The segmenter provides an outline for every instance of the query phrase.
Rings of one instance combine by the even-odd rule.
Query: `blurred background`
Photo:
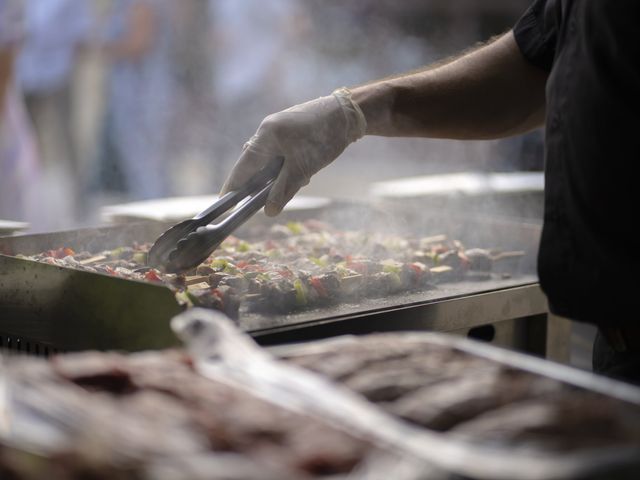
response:
[[[27,221],[36,232],[96,224],[102,206],[136,200],[216,193],[244,144],[267,114],[330,92],[338,87],[354,85],[402,71],[411,70],[442,59],[509,29],[528,5],[527,0],[350,0],[0,0],[0,130],[0,219]],[[347,199],[367,198],[376,182],[433,174],[469,172],[539,172],[542,168],[542,137],[539,131],[521,137],[489,142],[365,138],[348,149],[338,161],[315,177],[302,194]],[[537,203],[522,214],[537,219],[542,208]]]

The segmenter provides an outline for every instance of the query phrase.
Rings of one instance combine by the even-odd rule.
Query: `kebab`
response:
[[[390,234],[340,230],[316,220],[274,225],[259,241],[250,241],[233,236],[228,237],[215,252],[196,267],[183,273],[168,273],[146,264],[151,244],[137,244],[100,252],[75,252],[69,248],[50,250],[27,258],[46,263],[141,281],[164,284],[172,288],[183,303],[221,310],[232,316],[237,316],[240,305],[244,304],[249,311],[287,313],[302,309],[321,307],[338,303],[435,288],[441,282],[462,280],[473,275],[489,275],[495,262],[521,253],[508,254],[475,248],[466,249],[460,241],[450,239],[444,235],[408,238]]]

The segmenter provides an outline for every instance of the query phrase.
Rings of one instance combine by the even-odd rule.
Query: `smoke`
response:
[[[167,117],[164,154],[168,159],[166,166],[152,172],[168,185],[164,195],[216,194],[248,138],[266,115],[318,96],[326,95],[342,85],[354,85],[431,63],[512,26],[521,7],[512,5],[500,10],[478,6],[477,2],[453,2],[446,8],[439,2],[403,2],[360,0],[351,2],[286,0],[263,2],[256,0],[189,0],[168,3],[172,17],[160,27],[169,29],[165,53],[169,63],[173,89],[164,113]],[[352,146],[332,165],[317,175],[301,194],[372,202],[370,184],[390,179],[448,172],[500,170],[519,170],[524,149],[522,140],[483,142],[374,138],[364,138]],[[63,193],[74,191],[73,183],[82,183],[81,206],[94,209],[82,218],[62,214],[47,222],[34,221],[34,231],[100,222],[99,210],[106,203],[133,200],[145,195],[141,185],[131,183],[123,190],[100,192],[94,181],[104,173],[98,162],[117,163],[117,155],[107,147],[104,136],[109,127],[108,80],[113,66],[91,47],[80,61],[83,72],[74,88],[74,114],[83,174],[76,177],[50,179],[55,186],[47,189],[60,205],[64,203]],[[102,22],[96,22],[96,29],[105,29],[114,8],[101,8]],[[458,200],[436,206],[440,209],[465,210],[465,203]],[[533,208],[525,207],[524,216],[534,215],[540,200],[535,198]],[[496,198],[485,200],[488,212]]]
[[[268,41],[280,46],[280,51],[264,49],[272,54],[268,69],[260,75],[256,66],[247,66],[245,75],[255,80],[242,83],[241,95],[236,94],[223,69],[212,64],[213,95],[226,97],[222,103],[214,101],[211,123],[205,122],[195,126],[189,151],[193,171],[208,172],[198,177],[187,172],[189,161],[177,161],[182,193],[205,193],[217,190],[239,153],[242,145],[267,114],[330,92],[341,85],[355,85],[403,71],[411,70],[453,54],[458,50],[503,31],[515,22],[519,6],[491,15],[456,15],[442,11],[427,2],[412,2],[403,7],[384,2],[302,2],[286,0],[287,8],[261,13],[261,20],[271,22],[270,26],[265,26],[249,15],[243,18],[243,25],[258,24],[242,30],[243,40],[248,44],[256,44],[260,33],[269,32],[277,37]],[[372,202],[370,184],[394,178],[464,171],[512,171],[522,168],[522,156],[527,154],[524,141],[519,138],[502,141],[454,141],[423,139],[397,139],[366,137],[347,149],[332,165],[320,172],[300,194]],[[511,217],[539,218],[541,198],[533,196],[530,203],[506,212]],[[500,212],[501,199],[494,196],[473,199],[480,212]],[[456,198],[449,202],[442,200],[432,208],[458,214],[467,210],[464,199]],[[253,52],[243,61],[229,63],[240,68],[253,58]],[[243,54],[230,48],[225,55],[239,59]],[[252,1],[237,10],[251,10]],[[534,136],[534,146],[541,144],[541,138]],[[537,151],[539,167],[541,163],[541,152]]]

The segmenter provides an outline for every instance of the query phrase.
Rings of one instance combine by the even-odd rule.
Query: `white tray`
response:
[[[111,223],[119,223],[140,220],[151,220],[163,222],[177,222],[194,216],[205,209],[217,200],[217,194],[207,196],[197,196],[175,197],[135,202],[103,207],[101,211],[101,217],[103,221]],[[297,196],[285,207],[285,211],[296,211],[315,210],[327,207],[330,203],[330,199],[319,197]]]
[[[421,176],[391,180],[372,184],[369,191],[370,195],[379,198],[404,198],[430,196],[442,196],[455,195],[474,196],[492,194],[525,193],[532,192],[542,192],[544,187],[544,178],[542,172],[519,172],[497,173],[470,172],[461,173]]]
[[[0,235],[8,235],[17,232],[26,230],[29,228],[29,224],[24,222],[20,222],[0,219]]]

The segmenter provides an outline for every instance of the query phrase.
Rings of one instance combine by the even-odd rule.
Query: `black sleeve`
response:
[[[535,0],[518,21],[513,30],[516,42],[525,58],[533,64],[547,71],[551,70],[555,54],[558,32],[562,19],[562,8],[560,0]]]

